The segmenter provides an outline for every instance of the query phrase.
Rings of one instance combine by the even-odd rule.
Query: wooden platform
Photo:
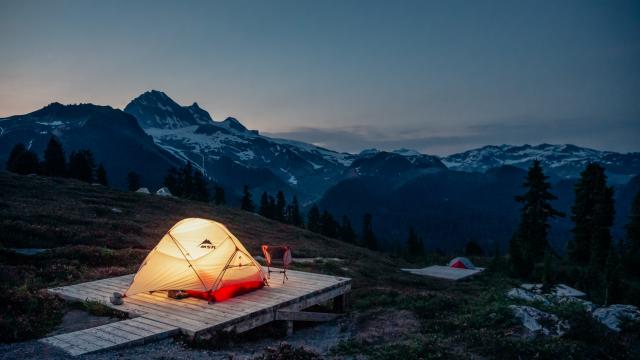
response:
[[[445,280],[456,281],[468,278],[476,275],[484,271],[484,268],[468,269],[455,268],[447,266],[435,265],[419,269],[401,269],[404,271],[409,272],[413,274],[435,278]]]
[[[222,302],[209,304],[203,300],[195,298],[189,298],[178,300],[168,298],[165,291],[138,294],[125,298],[123,305],[113,305],[108,301],[113,292],[124,293],[133,278],[133,274],[51,289],[48,290],[68,300],[77,301],[94,300],[128,314],[131,319],[84,330],[43,339],[40,341],[62,348],[72,355],[77,355],[155,340],[175,334],[179,332],[189,336],[196,336],[202,333],[212,331],[243,332],[275,320],[307,320],[330,319],[326,316],[301,316],[300,311],[314,305],[334,299],[344,301],[344,295],[351,290],[351,279],[339,277],[290,270],[287,272],[289,280],[282,284],[282,274],[272,275],[270,286]]]

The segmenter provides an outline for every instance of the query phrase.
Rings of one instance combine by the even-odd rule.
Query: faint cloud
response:
[[[640,150],[637,139],[640,134],[640,122],[629,119],[604,121],[599,119],[571,118],[543,119],[530,117],[501,119],[457,127],[423,128],[404,126],[383,128],[372,126],[350,126],[326,128],[308,127],[298,127],[283,131],[268,133],[268,136],[298,140],[335,150],[356,153],[369,148],[375,148],[383,150],[391,150],[401,148],[411,148],[427,154],[446,155],[492,144],[510,144],[567,143],[604,150],[627,152]]]

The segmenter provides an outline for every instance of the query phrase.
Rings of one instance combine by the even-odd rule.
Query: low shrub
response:
[[[295,347],[287,343],[282,343],[277,347],[270,347],[266,348],[264,354],[253,359],[260,360],[317,360],[322,359],[320,355],[312,351],[308,350],[303,347]]]
[[[61,322],[64,312],[64,305],[61,299],[43,290],[38,291],[21,287],[13,289],[7,289],[0,293],[0,326],[0,342],[13,342],[26,340],[44,336],[51,331]]]
[[[69,304],[70,307],[75,308],[86,311],[90,314],[95,316],[112,317],[110,318],[127,319],[127,313],[116,310],[98,301],[87,300],[82,302],[73,302]]]

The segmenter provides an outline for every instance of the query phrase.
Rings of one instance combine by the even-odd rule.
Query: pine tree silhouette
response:
[[[109,185],[106,170],[102,163],[101,162],[96,170],[96,181],[102,185],[107,186]]]
[[[37,155],[31,151],[26,149],[23,144],[18,144],[13,147],[11,152],[7,161],[6,166],[7,170],[18,174],[25,175],[38,173],[39,167],[39,163]]]
[[[193,193],[192,198],[197,201],[208,202],[210,198],[209,191],[207,187],[207,183],[203,175],[200,171],[196,169],[193,174]]]
[[[320,233],[321,229],[320,222],[320,212],[318,207],[314,204],[309,211],[307,215],[307,228],[308,230],[313,232]]]
[[[67,168],[66,160],[64,150],[62,145],[59,141],[55,136],[51,136],[44,152],[44,158],[43,162],[42,167],[44,174],[50,176],[59,177],[66,176]]]
[[[285,222],[286,218],[286,200],[283,191],[278,191],[276,196],[276,200],[274,212],[274,219],[275,219],[281,222]]]
[[[350,219],[346,216],[348,215],[343,215],[340,227],[340,240],[344,241],[345,242],[354,244],[356,241],[356,235],[352,227],[352,225]]]
[[[225,196],[225,192],[223,187],[215,184],[214,189],[214,195],[213,199],[215,205],[223,205],[226,203]]]
[[[368,248],[372,250],[378,250],[378,245],[377,240],[373,231],[372,219],[372,215],[366,212],[363,217],[362,236],[363,245]]]
[[[334,238],[338,238],[338,225],[331,214],[325,209],[320,216],[320,233],[328,237]]]
[[[551,207],[550,201],[557,199],[550,191],[550,185],[547,177],[543,171],[539,160],[535,160],[529,169],[523,186],[527,188],[525,194],[516,197],[516,201],[522,203],[520,223],[510,243],[510,256],[512,268],[518,276],[527,277],[531,275],[535,263],[541,261],[548,246],[547,236],[549,227],[548,220],[552,218],[565,215]]]
[[[262,216],[268,218],[272,217],[271,216],[271,211],[269,201],[269,197],[266,191],[263,191],[260,201],[260,205],[258,213]]]
[[[92,152],[86,149],[75,152],[72,152],[70,156],[69,163],[69,176],[89,183],[93,183],[94,179],[94,174],[95,164]]]
[[[183,194],[182,189],[180,182],[180,173],[176,167],[170,167],[167,172],[164,179],[164,186],[168,188],[171,193],[175,196],[182,197]]]
[[[249,189],[248,185],[244,185],[243,190],[243,195],[241,201],[241,209],[246,211],[253,212],[255,211],[255,207],[252,200],[252,195]]]
[[[589,264],[595,266],[594,271],[603,267],[606,261],[611,243],[611,236],[610,229],[613,224],[614,216],[613,188],[608,186],[604,168],[594,163],[590,163],[581,174],[580,178],[575,187],[575,201],[572,207],[572,219],[574,223],[572,231],[574,236],[567,246],[570,259],[578,264],[585,265]]]
[[[300,212],[298,198],[294,195],[290,205],[287,208],[287,222],[295,226],[301,227],[304,225],[304,221]]]

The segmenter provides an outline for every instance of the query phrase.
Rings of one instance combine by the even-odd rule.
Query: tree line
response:
[[[553,267],[564,266],[570,269],[574,282],[595,300],[606,304],[619,301],[621,297],[623,272],[640,276],[636,266],[640,260],[640,191],[634,198],[628,224],[626,226],[626,240],[615,244],[612,238],[611,231],[614,221],[615,209],[613,187],[608,185],[604,168],[596,163],[589,163],[582,172],[574,188],[575,200],[569,216],[574,225],[572,229],[572,239],[568,242],[566,255],[562,258],[554,252],[547,239],[551,219],[567,216],[552,207],[550,202],[557,198],[551,192],[551,186],[538,161],[534,161],[523,184],[526,189],[525,194],[515,197],[522,205],[519,225],[509,244],[509,263],[512,274],[519,277],[541,279],[548,287],[559,276]]]
[[[287,202],[283,191],[278,191],[275,196],[264,191],[260,198],[260,202],[257,208],[253,201],[253,195],[247,185],[244,185],[240,205],[241,209],[250,212],[255,212],[267,218],[300,227],[325,236],[341,240],[348,243],[364,246],[373,250],[378,250],[378,245],[377,240],[373,230],[373,222],[371,214],[364,214],[362,221],[362,231],[359,239],[352,226],[351,221],[347,215],[343,215],[338,221],[328,210],[320,211],[319,207],[315,204],[310,208],[306,215],[306,220],[301,211],[297,196],[294,195],[290,203]]]
[[[211,185],[207,180],[203,172],[194,167],[189,160],[182,168],[171,167],[168,171],[164,179],[164,185],[168,188],[172,195],[183,198],[197,201],[206,202],[212,201],[215,205],[222,205],[226,204],[225,192],[223,187],[217,184]],[[213,193],[212,195],[210,189],[213,186]]]
[[[109,182],[106,170],[101,162],[96,168],[93,153],[87,149],[71,152],[67,161],[63,146],[55,136],[51,136],[43,154],[43,159],[41,162],[36,153],[29,148],[25,147],[23,143],[16,144],[12,149],[6,164],[6,169],[11,172],[24,175],[32,174],[36,174],[55,177],[66,177],[73,178],[90,183],[96,182],[103,185],[108,186]]]

